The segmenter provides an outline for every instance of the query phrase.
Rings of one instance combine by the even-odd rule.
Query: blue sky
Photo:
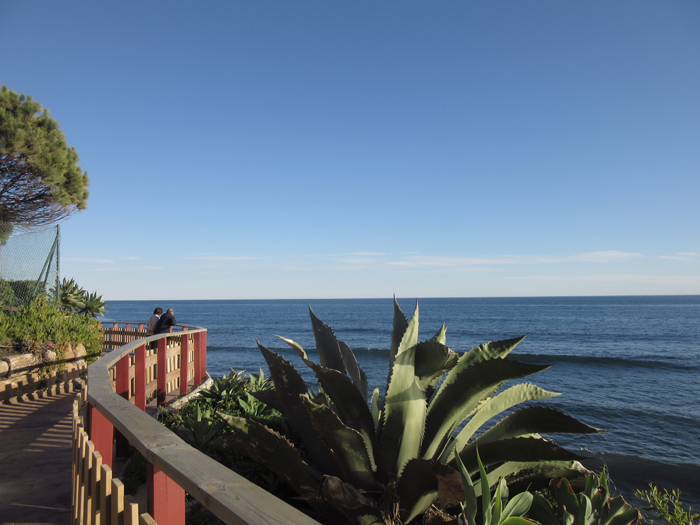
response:
[[[61,273],[109,299],[196,299],[281,298],[700,294],[700,1],[623,1],[259,2],[51,2],[0,1],[0,84],[33,96],[57,119],[91,179],[88,209],[61,224]]]

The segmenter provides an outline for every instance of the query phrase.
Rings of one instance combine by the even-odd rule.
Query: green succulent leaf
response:
[[[312,327],[320,360],[320,364],[326,368],[330,368],[346,374],[347,372],[337,339],[331,327],[327,325],[316,316],[309,306],[309,310],[312,323]]]
[[[409,323],[399,306],[395,296],[394,297],[394,307],[393,324],[391,338],[391,343],[389,357],[389,373],[387,381],[387,391],[389,386],[395,359],[399,349],[401,342],[408,327]]]
[[[282,436],[259,423],[243,418],[228,415],[224,413],[218,412],[219,416],[233,429],[233,433],[212,443],[217,448],[222,450],[231,449],[238,453],[246,455],[273,471],[290,486],[300,494],[312,492],[319,488],[319,484],[308,471],[298,451]]]
[[[518,437],[530,434],[549,433],[600,433],[605,431],[586,424],[555,409],[538,406],[532,406],[517,411],[507,416],[468,445],[469,448],[479,445],[504,439]]]
[[[441,344],[446,346],[446,326],[444,323],[438,331],[430,340]]]
[[[362,395],[366,403],[368,397],[368,384],[366,375],[362,369],[358,365],[355,355],[346,343],[337,339],[332,328],[319,319],[309,307],[313,330],[316,341],[317,349],[322,367],[333,369],[348,375]],[[309,357],[302,356],[303,360]],[[291,344],[288,340],[281,338],[284,340]]]
[[[364,438],[359,432],[346,426],[342,422],[330,408],[324,405],[315,404],[305,397],[301,397],[302,401],[309,412],[316,430],[333,455],[336,463],[340,468],[344,480],[363,490],[377,490],[378,487],[373,472],[375,470],[373,462],[369,455]]]
[[[278,394],[274,387],[268,389],[251,392],[249,394],[260,401],[268,405],[272,408],[279,411],[281,413],[286,416],[286,411]]]
[[[373,420],[375,427],[375,435],[380,435],[380,429],[383,419],[383,415],[384,403],[385,399],[384,396],[381,396],[378,388],[375,388],[372,395],[371,402],[371,411]]]
[[[258,340],[258,346],[269,367],[271,376],[275,385],[275,390],[278,394],[286,415],[301,437],[309,454],[312,458],[315,466],[321,471],[333,475],[340,475],[339,467],[335,464],[332,453],[324,444],[314,426],[311,418],[301,398],[308,397],[306,384],[301,376],[292,365],[281,356],[265,347]]]
[[[562,448],[555,444],[542,438],[526,437],[519,437],[482,444],[478,447],[481,460],[485,466],[489,466],[507,462],[524,463],[565,462],[586,459],[582,456]],[[459,455],[469,472],[476,472],[478,465],[475,448],[465,448]],[[505,476],[502,472],[500,475]]]
[[[423,389],[425,389],[436,379],[438,379],[457,364],[459,356],[442,343],[432,340],[417,343],[416,352],[415,374],[418,378]]]
[[[434,461],[415,457],[407,462],[397,483],[397,492],[399,499],[401,521],[406,524],[426,511],[439,495],[441,505],[446,506],[458,502],[454,498],[455,492],[461,492],[458,473],[453,469]]]
[[[422,456],[431,459],[440,457],[448,439],[460,423],[470,415],[506,381],[523,377],[547,369],[549,365],[535,365],[522,363],[504,358],[494,358],[470,364],[470,360],[464,358],[470,354],[464,354],[450,372],[431,402],[427,413],[423,451]]]
[[[460,458],[456,455],[456,463],[462,479],[464,494],[464,502],[462,505],[462,515],[463,521],[467,521],[465,525],[475,525],[475,519],[477,512],[477,495],[470,475]]]
[[[333,402],[340,418],[343,423],[359,432],[364,438],[371,462],[374,470],[376,470],[375,461],[375,455],[377,448],[376,427],[366,400],[352,382],[348,376],[339,371],[318,365],[306,358],[302,357],[304,361],[315,373],[325,393]],[[281,337],[281,339],[295,348],[296,342]]]
[[[400,475],[401,470],[407,461],[418,456],[425,422],[426,404],[424,393],[415,374],[415,356],[418,332],[418,306],[415,311],[399,347],[394,364],[391,380],[385,401],[385,416],[381,435],[379,439],[380,449],[378,460],[378,472],[381,479],[386,479]]]
[[[440,457],[441,462],[446,463],[452,460],[456,449],[461,450],[471,438],[487,421],[512,407],[524,402],[554,397],[561,394],[546,391],[532,384],[522,383],[513,386],[493,397],[489,398],[486,402],[479,406],[476,412],[469,421],[453,440],[447,444]]]

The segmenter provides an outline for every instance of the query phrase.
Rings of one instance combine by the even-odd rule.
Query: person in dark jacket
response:
[[[154,334],[159,334],[166,333],[170,332],[171,327],[177,324],[174,315],[174,310],[171,308],[169,308],[166,313],[161,316],[158,322],[155,327]]]

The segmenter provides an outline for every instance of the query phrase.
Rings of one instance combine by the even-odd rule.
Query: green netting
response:
[[[52,296],[58,288],[59,280],[59,226],[54,226],[41,229],[34,229],[28,232],[14,234],[9,237],[4,245],[0,246],[0,308],[4,310],[20,308],[29,302],[38,295]]]

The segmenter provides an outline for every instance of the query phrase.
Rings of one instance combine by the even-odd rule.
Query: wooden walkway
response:
[[[69,525],[71,516],[72,408],[76,393],[68,392],[51,396],[31,398],[11,404],[0,404],[0,525],[21,524],[45,524]]]

